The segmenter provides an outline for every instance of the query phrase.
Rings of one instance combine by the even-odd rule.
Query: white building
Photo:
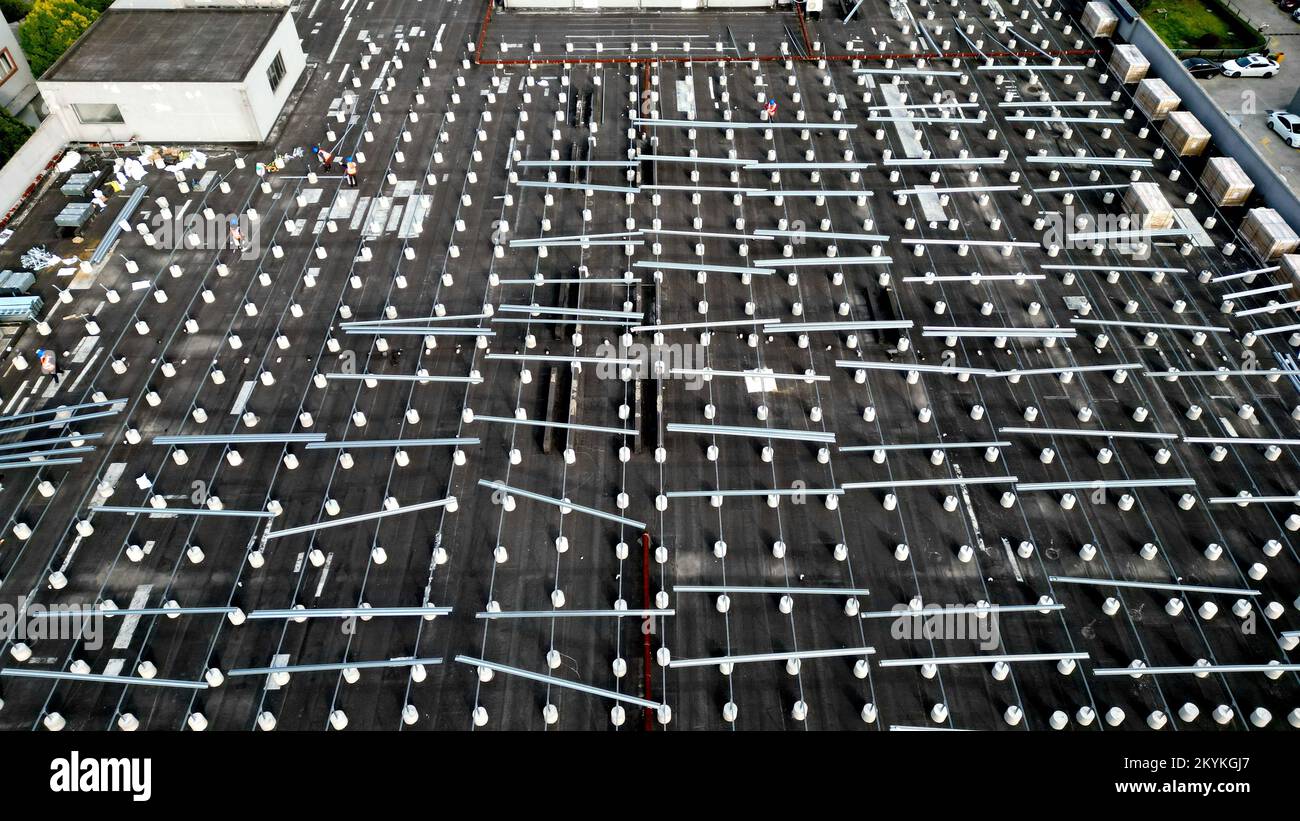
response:
[[[305,67],[305,56],[290,12],[282,9],[175,9],[135,8],[121,2],[109,8],[37,82],[52,116],[65,125],[72,141],[96,142],[223,143],[256,143],[265,140]]]
[[[40,122],[40,94],[28,62],[18,43],[12,26],[0,16],[0,106],[16,117],[34,126]]]

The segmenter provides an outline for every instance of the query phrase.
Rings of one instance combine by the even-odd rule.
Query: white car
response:
[[[1278,73],[1280,68],[1279,63],[1268,57],[1258,54],[1253,54],[1222,63],[1223,73],[1228,77],[1269,77],[1274,76]]]
[[[1300,115],[1295,114],[1284,111],[1273,110],[1268,112],[1267,122],[1270,128],[1274,131],[1292,148],[1300,148]]]

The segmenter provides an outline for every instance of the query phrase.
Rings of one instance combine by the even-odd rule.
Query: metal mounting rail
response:
[[[37,678],[114,685],[145,686],[201,690],[210,686],[204,681],[190,681],[110,675],[87,673],[83,674],[60,671],[19,668],[0,668],[0,676],[20,678]]]
[[[456,662],[486,669],[552,686],[568,689],[618,701],[633,704],[650,709],[659,710],[663,704],[634,696],[548,675],[536,673],[522,669],[464,655],[459,655],[454,658]]]
[[[713,666],[724,664],[739,664],[778,661],[782,662],[794,659],[808,659],[865,656],[875,654],[875,648],[870,646],[865,647],[794,651],[709,657],[689,659],[672,659],[668,666],[674,668]]]
[[[1059,583],[1143,589],[1149,589],[1207,593],[1214,594],[1256,596],[1261,595],[1260,591],[1251,589],[1154,582],[1140,582],[1112,579],[1060,576],[1048,576],[1050,582]]]
[[[597,509],[539,494],[499,482],[486,480],[479,480],[478,485],[506,493],[568,509],[612,521],[642,530],[646,528],[645,523]]]
[[[275,531],[270,531],[265,534],[264,539],[278,538],[342,526],[434,508],[441,507],[455,501],[456,497],[450,496],[443,499],[383,510],[331,520]]]
[[[281,673],[293,674],[302,673],[339,671],[350,669],[374,669],[408,667],[420,665],[441,665],[444,659],[437,657],[423,658],[394,659],[363,661],[349,661],[333,663],[313,663],[294,665],[230,669],[225,675],[231,677],[266,675]]]

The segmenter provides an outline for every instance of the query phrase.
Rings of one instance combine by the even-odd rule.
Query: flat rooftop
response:
[[[285,10],[115,10],[110,8],[40,79],[48,81],[83,82],[236,82],[242,80],[266,45]]]

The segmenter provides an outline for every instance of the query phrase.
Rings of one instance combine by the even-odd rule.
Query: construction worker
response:
[[[353,156],[346,157],[346,174],[350,187],[357,187],[357,177],[358,165]]]
[[[333,155],[328,149],[322,149],[319,145],[315,145],[312,149],[313,153],[317,155],[321,162],[323,170],[328,172],[332,169]]]

